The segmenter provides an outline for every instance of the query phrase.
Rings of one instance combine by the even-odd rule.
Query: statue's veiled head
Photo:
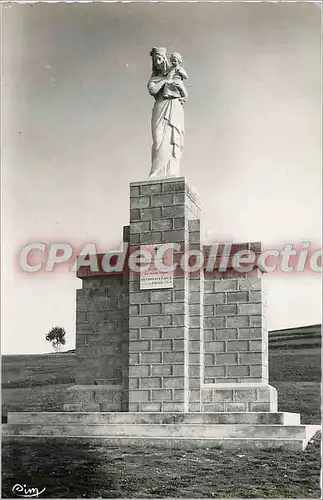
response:
[[[150,53],[150,55],[152,58],[152,71],[154,75],[158,75],[163,74],[169,69],[170,65],[167,56],[167,49],[162,47],[153,47]]]

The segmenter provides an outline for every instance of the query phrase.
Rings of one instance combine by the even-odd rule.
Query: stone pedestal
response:
[[[122,409],[137,412],[186,412],[277,411],[277,391],[268,385],[268,334],[266,326],[266,299],[261,272],[255,268],[250,273],[237,272],[230,268],[223,272],[218,271],[216,258],[212,271],[209,266],[211,247],[201,245],[200,206],[197,194],[182,177],[158,180],[138,182],[130,184],[130,226],[124,227],[123,242],[129,244],[127,256],[149,245],[178,244],[177,263],[185,256],[188,265],[188,258],[203,254],[204,262],[196,272],[182,264],[176,268],[171,287],[141,289],[140,273],[129,271],[126,258],[124,270],[109,273],[101,267],[95,273],[81,268],[78,275],[82,280],[82,289],[77,291],[76,350],[77,367],[76,372],[77,394],[80,399],[80,386],[116,384],[122,392]],[[246,243],[233,246],[232,255],[242,249],[260,251],[260,243]],[[76,403],[67,401],[67,408],[80,408]],[[116,404],[115,411],[120,411],[120,405]]]
[[[200,409],[200,381],[189,369],[192,344],[189,340],[190,317],[189,310],[191,290],[190,285],[190,276],[186,270],[179,271],[174,273],[172,288],[141,290],[140,285],[140,275],[130,272],[129,285],[129,411],[163,411],[188,412],[190,400]],[[130,253],[145,245],[180,244],[180,250],[177,254],[179,258],[189,250],[191,222],[195,222],[199,215],[200,209],[196,194],[191,189],[184,178],[167,179],[134,183],[130,184]],[[197,303],[199,321],[197,325],[195,342],[199,347],[196,352],[198,371],[201,366],[200,346],[202,341],[201,312]],[[194,382],[190,383],[190,374]]]
[[[210,270],[210,246],[202,246],[200,232],[200,209],[198,197],[183,177],[132,183],[130,187],[130,226],[124,227],[123,240],[130,245],[124,259],[125,265],[117,271],[107,271],[99,257],[99,269],[94,271],[86,267],[80,269],[77,276],[82,279],[82,289],[77,291],[76,332],[76,385],[68,388],[63,413],[10,413],[3,434],[11,439],[15,436],[45,436],[95,438],[104,439],[107,444],[143,446],[150,445],[183,449],[218,445],[224,448],[281,448],[303,450],[319,427],[300,425],[299,414],[277,413],[277,392],[268,383],[268,334],[266,324],[266,300],[261,272],[254,266],[251,272],[237,272],[232,265],[221,271],[215,258]],[[186,256],[162,289],[160,279],[143,285],[142,274],[127,268],[128,256],[150,244],[152,250],[165,243],[178,245],[175,263]],[[233,246],[229,259],[240,250],[260,251],[260,243],[245,243]],[[192,272],[197,254],[202,255],[202,264]]]
[[[268,334],[266,326],[266,300],[263,288],[261,271],[254,269],[250,273],[234,272],[231,268],[224,272],[206,271],[203,265],[200,271],[192,272],[181,269],[175,272],[172,288],[157,290],[140,290],[140,275],[130,273],[129,292],[130,307],[129,312],[129,411],[277,411],[277,399],[276,390],[268,385]],[[196,250],[208,257],[209,247],[202,247],[200,235],[200,208],[197,195],[184,178],[132,183],[130,187],[130,252],[149,244],[179,243],[183,253],[194,255]],[[259,251],[259,244],[246,244],[235,246],[234,251],[252,248]]]

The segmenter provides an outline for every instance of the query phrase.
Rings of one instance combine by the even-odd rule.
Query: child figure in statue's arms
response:
[[[183,67],[181,66],[182,62],[182,56],[178,53],[173,53],[170,57],[171,67],[167,73],[167,77],[169,81],[165,83],[164,88],[164,97],[169,98],[178,98],[183,103],[186,99],[188,95],[187,91],[184,85],[183,80],[188,78],[187,74]]]

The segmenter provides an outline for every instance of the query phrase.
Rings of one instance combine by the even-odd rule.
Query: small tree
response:
[[[55,349],[57,353],[60,352],[60,346],[66,344],[66,338],[65,340],[66,331],[64,328],[57,326],[55,327],[54,327],[48,332],[46,336],[46,340],[52,343],[53,348]]]

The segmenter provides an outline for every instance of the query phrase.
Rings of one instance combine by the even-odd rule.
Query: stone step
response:
[[[93,436],[89,437],[85,436],[76,436],[72,437],[64,436],[64,439],[75,440],[77,445],[82,439],[82,443],[87,442],[93,444],[93,438],[99,444],[106,446],[121,447],[125,446],[146,448],[149,446],[160,448],[168,448],[184,450],[190,450],[200,448],[204,449],[219,448],[227,450],[240,450],[272,449],[296,451],[303,451],[306,447],[309,438],[305,439],[257,438],[226,438],[222,439],[208,438],[198,438],[158,437],[113,437]],[[18,435],[14,436],[2,434],[2,442],[15,442],[27,438],[23,435]],[[48,436],[44,437],[38,436],[27,436],[31,439],[43,440],[47,443],[50,438]]]
[[[300,425],[300,418],[299,414],[283,412],[278,413],[262,412],[249,412],[241,413],[237,412],[225,413],[157,413],[153,413],[109,412],[8,412],[8,423],[59,424],[131,424],[174,424],[178,423],[195,424],[240,424],[295,425]]]
[[[21,423],[17,424],[6,424],[3,429],[3,434],[32,436],[36,435],[49,436],[108,436],[115,437],[122,436],[126,437],[193,438],[226,438],[283,439],[306,439],[306,426],[265,425],[199,424],[84,424],[50,424]]]

